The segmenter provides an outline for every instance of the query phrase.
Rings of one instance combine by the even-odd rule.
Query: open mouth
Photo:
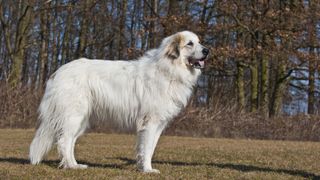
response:
[[[200,69],[204,68],[205,66],[205,61],[206,57],[199,59],[188,59],[189,63],[189,65],[193,67],[193,68]]]

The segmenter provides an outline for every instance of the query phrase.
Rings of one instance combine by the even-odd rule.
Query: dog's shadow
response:
[[[243,172],[269,172],[273,173],[286,174],[315,180],[319,180],[320,176],[313,173],[308,172],[301,170],[276,169],[274,168],[254,166],[252,165],[237,164],[227,163],[193,163],[189,162],[171,161],[164,161],[154,160],[153,163],[156,164],[166,164],[176,166],[209,166],[224,169],[228,169],[235,170]],[[124,157],[117,157],[113,158],[108,158],[122,161],[124,163],[110,164],[106,164],[92,163],[84,161],[78,161],[82,164],[86,164],[90,167],[102,168],[123,169],[127,166],[135,164],[136,161],[132,159]],[[7,162],[17,164],[29,164],[29,160],[21,158],[10,157],[8,158],[0,158],[0,162]],[[47,165],[51,167],[56,167],[60,164],[58,160],[46,160],[42,162],[42,163]]]
[[[78,163],[83,164],[85,164],[89,166],[90,167],[105,168],[120,169],[124,169],[124,165],[125,166],[132,164],[135,164],[130,162],[131,163],[119,164],[104,164],[92,163],[85,161],[78,161]],[[30,164],[30,162],[28,159],[12,157],[7,157],[9,158],[0,158],[0,163],[3,162],[11,163],[16,164]],[[51,167],[55,167],[55,168],[59,166],[60,161],[58,160],[44,160],[40,163]],[[119,158],[108,158],[111,159],[121,159]]]

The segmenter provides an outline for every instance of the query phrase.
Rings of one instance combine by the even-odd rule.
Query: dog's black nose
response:
[[[209,49],[205,48],[204,47],[202,51],[203,55],[207,56],[209,53]]]

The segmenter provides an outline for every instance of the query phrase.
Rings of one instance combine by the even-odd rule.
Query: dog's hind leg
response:
[[[84,117],[78,116],[79,117],[74,117],[67,121],[65,125],[61,135],[58,141],[58,146],[59,152],[62,157],[62,159],[60,165],[64,168],[71,168],[75,169],[80,168],[87,168],[87,165],[80,164],[79,165],[75,159],[74,152],[74,147],[77,139],[84,131],[86,127]]]
[[[86,123],[88,122],[83,122],[83,123],[78,132],[73,139],[72,145],[71,156],[74,163],[77,164],[78,169],[79,168],[87,168],[88,166],[89,165],[82,164],[78,164],[75,158],[74,154],[75,150],[74,149],[76,142],[77,138],[83,134],[86,129],[87,125]]]
[[[138,130],[137,138],[137,165],[139,170],[143,172],[150,173],[160,173],[160,171],[152,168],[151,163],[152,157],[157,143],[163,129],[164,129],[165,125],[158,121],[150,121],[140,130]]]

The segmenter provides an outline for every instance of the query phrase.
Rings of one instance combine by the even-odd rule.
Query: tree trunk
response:
[[[314,1],[310,1],[310,13],[312,17],[311,16],[310,22],[308,26],[309,40],[310,47],[309,49],[309,53],[311,57],[309,60],[308,69],[309,70],[308,75],[308,114],[314,114],[315,112],[315,104],[316,98],[315,91],[316,89],[315,84],[316,60],[316,54],[315,49],[314,47],[318,45],[317,38],[317,32],[316,28],[318,20],[316,18],[315,20],[316,14],[316,5]]]
[[[272,94],[270,100],[269,111],[269,115],[272,116],[276,116],[280,114],[282,109],[282,104],[283,96],[286,86],[287,88],[288,79],[290,79],[289,77],[285,78],[285,72],[286,68],[285,61],[287,60],[279,60],[277,69],[272,73],[275,73],[275,78],[272,80],[274,81],[273,85],[273,89]],[[282,57],[280,56],[280,58],[284,58]],[[286,57],[285,54],[284,57]]]
[[[72,22],[72,8],[70,7],[68,7],[67,12],[67,17],[66,26],[64,34],[63,43],[62,55],[62,59],[60,65],[60,66],[72,60],[70,54],[71,51],[72,53],[72,45],[70,35],[72,34],[71,30]]]
[[[46,27],[50,24],[47,23],[48,16],[47,11],[48,10],[44,9],[41,14],[40,17],[40,25],[41,33],[40,31],[41,41],[41,46],[39,58],[40,65],[39,78],[39,87],[44,87],[48,71],[48,33],[47,33],[50,28]],[[46,4],[45,7],[48,7]]]
[[[27,36],[28,32],[32,19],[32,10],[30,6],[24,2],[20,0],[18,4],[18,13],[17,26],[15,36],[14,48],[12,48],[11,39],[11,37],[6,37],[7,41],[7,46],[9,49],[9,54],[11,54],[12,63],[12,67],[11,71],[9,75],[9,83],[12,87],[16,87],[20,85],[22,73],[23,66],[23,62],[25,55],[25,50],[27,43]],[[11,33],[7,33],[8,36]]]
[[[236,80],[238,99],[239,109],[242,110],[245,108],[245,98],[244,81],[244,67],[240,65],[237,66],[238,70],[236,78]]]
[[[251,99],[250,97],[251,101],[251,108],[250,106],[251,110],[249,111],[254,112],[256,112],[258,107],[258,70],[257,63],[253,62],[255,63],[251,66],[250,65],[251,75]]]
[[[169,19],[168,20],[165,24],[166,24],[166,27],[164,27],[164,35],[166,36],[170,35],[174,32],[178,30],[176,29],[174,29],[173,26],[172,21],[179,16],[180,16],[179,11],[179,1],[175,0],[169,0],[168,10],[168,14],[167,15]]]
[[[150,13],[152,18],[150,22],[149,31],[149,47],[147,48],[151,49],[149,48],[154,48],[156,44],[156,29],[157,27],[156,20],[155,20],[157,16],[156,15],[158,11],[158,0],[154,0],[150,1],[152,2],[152,10],[151,8]]]
[[[315,112],[315,107],[314,109],[315,101],[315,61],[312,59],[309,60],[309,64],[308,71],[309,69],[308,76],[308,114],[314,114]],[[310,48],[310,54],[314,54],[314,48]]]
[[[126,16],[127,2],[126,0],[122,0],[120,4],[120,8],[117,10],[121,11],[119,12],[120,16],[119,21],[119,25],[118,40],[117,44],[118,46],[118,50],[117,59],[122,59],[123,57],[123,53],[124,53],[123,49],[125,45],[124,44],[123,40],[123,36],[125,33],[125,26]]]
[[[260,104],[261,102],[260,108],[261,112],[264,116],[268,116],[269,112],[269,98],[268,93],[269,87],[268,82],[269,84],[269,71],[268,67],[269,63],[268,59],[266,55],[262,55],[261,70],[261,99]]]

